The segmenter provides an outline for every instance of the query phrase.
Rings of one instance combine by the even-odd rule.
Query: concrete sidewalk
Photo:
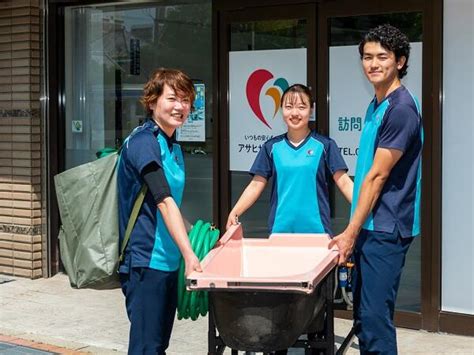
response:
[[[119,290],[75,290],[70,287],[66,276],[60,274],[52,278],[35,280],[20,279],[0,284],[0,334],[7,336],[44,343],[79,351],[105,355],[126,353],[129,327],[125,312],[123,296]],[[402,329],[398,329],[399,354],[465,354],[474,355],[474,338]],[[197,321],[176,321],[168,354],[207,354],[207,318],[201,318]],[[350,329],[351,321],[336,319],[336,340],[340,343]],[[347,354],[358,354],[357,345],[354,344]],[[304,354],[303,350],[290,350],[290,354]],[[227,349],[226,354],[231,354]]]

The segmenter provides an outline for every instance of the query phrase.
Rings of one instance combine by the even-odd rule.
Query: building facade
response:
[[[373,93],[362,76],[357,48],[362,35],[377,24],[389,23],[402,29],[409,37],[412,49],[409,73],[404,83],[421,101],[426,140],[423,155],[422,233],[410,249],[401,283],[396,316],[396,324],[411,328],[474,335],[473,168],[473,60],[474,6],[471,0],[402,0],[392,3],[373,0],[240,0],[236,1],[204,0],[130,1],[54,0],[7,0],[0,3],[0,273],[33,278],[52,276],[61,270],[57,236],[60,224],[53,183],[54,174],[94,159],[102,148],[117,148],[131,130],[146,119],[144,110],[138,103],[143,85],[154,68],[175,67],[185,70],[194,81],[198,96],[196,110],[178,135],[185,154],[187,177],[183,212],[189,220],[206,219],[224,226],[228,211],[248,182],[247,170],[262,142],[283,130],[277,107],[283,83],[303,82],[311,86],[316,102],[313,127],[336,140],[352,173],[365,109]],[[269,194],[268,190],[260,200],[242,219],[247,236],[265,236]],[[336,191],[331,191],[333,226],[337,233],[348,221],[349,207]],[[249,93],[246,88],[256,84],[260,91]]]

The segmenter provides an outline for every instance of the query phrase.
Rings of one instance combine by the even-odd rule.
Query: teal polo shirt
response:
[[[354,189],[351,213],[352,215],[356,209],[362,183],[373,164],[376,148],[398,149],[404,153],[392,170],[371,213],[362,227],[367,230],[392,233],[397,226],[402,237],[412,237],[420,234],[421,180],[423,135],[422,120],[418,101],[404,86],[400,86],[386,97],[382,102],[378,103],[375,96],[368,107],[360,140],[354,184]]]
[[[285,134],[272,138],[264,144],[258,154],[249,172],[253,175],[258,175],[268,179],[273,178],[268,226],[271,233],[327,233],[332,235],[329,200],[329,185],[333,175],[340,170],[347,171],[347,167],[335,142],[331,139],[318,134],[313,130],[300,145],[294,146]]]
[[[181,149],[174,139],[166,136],[152,120],[148,120],[144,125],[137,127],[125,141],[122,149],[118,167],[119,223],[120,243],[123,239],[126,227],[136,198],[144,182],[141,176],[144,168],[151,163],[157,163],[163,170],[170,189],[171,195],[179,207],[182,201],[185,179],[184,161]],[[128,273],[131,267],[146,267],[163,271],[174,271],[178,269],[181,256],[178,248],[165,225],[163,218],[149,190],[146,195],[135,225],[131,234],[127,247],[124,260],[119,269],[120,273]]]

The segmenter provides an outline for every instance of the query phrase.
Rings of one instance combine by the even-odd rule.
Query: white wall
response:
[[[442,163],[443,167],[442,174],[442,290],[442,310],[470,314],[474,314],[474,227],[473,192],[474,176],[473,172],[474,158],[473,140],[474,136],[473,126],[474,114],[474,27],[473,23],[474,13],[474,0],[444,0],[444,61],[443,66],[444,82]]]

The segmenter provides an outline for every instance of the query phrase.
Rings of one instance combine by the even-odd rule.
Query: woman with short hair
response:
[[[193,83],[187,75],[180,70],[160,68],[154,72],[144,88],[144,94],[141,100],[149,116],[148,120],[141,126],[137,127],[124,142],[118,168],[119,214],[120,240],[122,244],[127,224],[138,194],[144,183],[148,188],[119,269],[122,290],[125,296],[127,312],[130,321],[129,354],[164,354],[168,346],[177,307],[177,284],[180,259],[184,258],[186,276],[193,271],[201,271],[199,261],[191,247],[183,219],[179,209],[182,199],[185,180],[184,163],[180,145],[175,141],[175,130],[185,122],[191,110],[195,95]]]

